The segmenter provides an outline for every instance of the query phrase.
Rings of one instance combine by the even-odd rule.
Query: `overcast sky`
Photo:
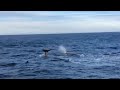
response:
[[[0,11],[0,35],[18,34],[40,34],[57,33],[71,33],[96,32],[120,32],[120,11]]]

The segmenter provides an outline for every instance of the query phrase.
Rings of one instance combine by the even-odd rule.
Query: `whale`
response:
[[[43,49],[41,50],[45,53],[44,54],[46,58],[48,56],[48,52],[54,49],[43,48],[45,49]]]

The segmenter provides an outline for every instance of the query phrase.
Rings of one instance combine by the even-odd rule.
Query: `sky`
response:
[[[78,33],[95,32],[120,32],[120,11],[0,11],[0,35],[9,35],[26,34],[46,34],[63,33]]]

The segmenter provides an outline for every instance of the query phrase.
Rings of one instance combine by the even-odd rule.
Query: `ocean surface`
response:
[[[27,35],[1,35],[0,38],[0,79],[115,79],[115,78],[119,79],[120,77],[120,33],[114,33],[110,32],[112,33],[90,33],[70,34],[55,34]],[[44,57],[44,53],[42,50],[43,48],[47,48],[54,49],[48,52],[48,57]],[[69,54],[65,54],[59,51],[61,44],[64,50]]]

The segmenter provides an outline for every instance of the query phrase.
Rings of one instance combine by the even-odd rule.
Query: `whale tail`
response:
[[[48,56],[48,52],[54,49],[44,49],[42,50],[44,53],[46,58]]]

